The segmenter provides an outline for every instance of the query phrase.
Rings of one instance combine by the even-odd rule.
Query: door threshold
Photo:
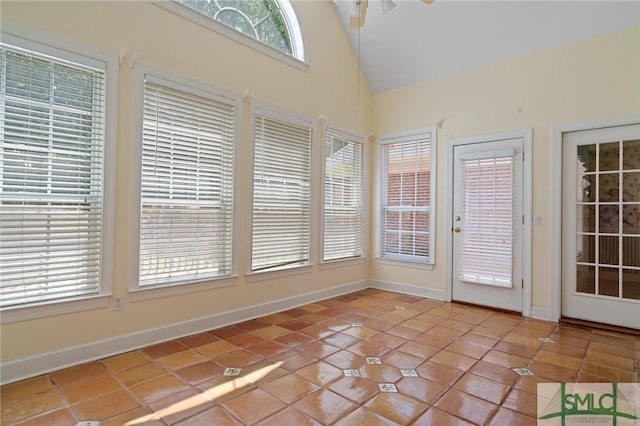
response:
[[[464,301],[452,300],[451,303],[453,303],[482,309],[486,309],[498,312],[523,316],[521,311],[510,310],[502,308],[485,305],[482,305]]]
[[[613,325],[590,321],[579,319],[565,317],[561,317],[559,322],[565,324],[573,325],[603,331],[624,334],[629,335],[640,336],[640,329],[637,329]]]

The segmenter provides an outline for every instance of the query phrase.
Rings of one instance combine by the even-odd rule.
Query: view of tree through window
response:
[[[287,23],[279,4],[276,0],[175,0],[180,3],[242,33],[277,49],[289,55],[293,56],[292,44]]]

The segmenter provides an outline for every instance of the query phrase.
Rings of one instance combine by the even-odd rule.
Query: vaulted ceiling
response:
[[[561,0],[551,1],[481,1],[436,0],[432,5],[419,0],[394,0],[396,7],[384,15],[380,0],[369,0],[364,25],[359,29],[350,29],[348,23],[353,0],[333,0],[336,9],[372,91],[377,93],[433,79],[567,44],[609,32],[640,24],[640,1],[618,1],[614,0],[594,1]]]

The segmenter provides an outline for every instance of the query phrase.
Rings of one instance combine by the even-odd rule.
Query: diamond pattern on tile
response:
[[[403,377],[419,377],[418,373],[414,370],[408,369],[401,369],[400,371]]]
[[[382,363],[381,359],[378,357],[366,357],[365,359],[367,364],[372,365],[381,365]]]
[[[379,387],[380,392],[387,392],[385,393],[394,392],[398,393],[398,390],[395,385],[396,384],[386,383],[380,383],[382,384],[378,384],[378,389]]]
[[[540,341],[540,342],[547,343],[555,343],[555,341],[553,339],[544,337],[540,337],[536,339]]]
[[[345,377],[360,377],[360,374],[358,370],[354,369],[347,369],[342,371]]]
[[[239,376],[242,370],[242,368],[226,368],[224,371],[223,375],[226,376]]]
[[[513,368],[514,371],[521,376],[533,376],[534,374],[533,372],[526,368]]]

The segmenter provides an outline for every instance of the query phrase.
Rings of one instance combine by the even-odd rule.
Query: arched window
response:
[[[178,3],[200,14],[264,44],[270,46],[291,57],[304,61],[304,52],[300,28],[296,15],[289,0],[174,0]],[[177,12],[186,17],[191,17],[184,14],[179,10],[173,7],[167,2],[161,1],[155,3]]]

